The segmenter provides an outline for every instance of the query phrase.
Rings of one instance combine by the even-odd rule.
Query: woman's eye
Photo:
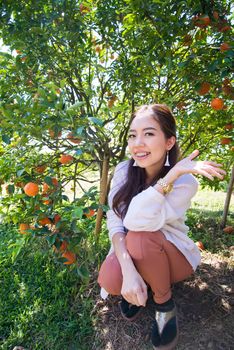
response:
[[[135,135],[131,134],[129,135],[128,136],[129,139],[135,137]]]
[[[150,132],[148,132],[144,135],[149,136],[154,136],[154,134]]]

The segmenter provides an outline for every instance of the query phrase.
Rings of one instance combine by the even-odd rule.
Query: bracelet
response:
[[[157,182],[156,184],[160,185],[162,187],[164,195],[165,194],[167,194],[172,191],[173,187],[173,184],[169,184],[162,178],[160,178]]]

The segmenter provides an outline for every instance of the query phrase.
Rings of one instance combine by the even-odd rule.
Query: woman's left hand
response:
[[[226,172],[222,169],[222,165],[212,161],[198,161],[194,160],[199,154],[199,150],[195,150],[187,157],[178,162],[177,164],[170,170],[175,172],[177,176],[178,177],[186,173],[197,174],[204,176],[211,180],[213,180],[215,176],[216,177],[222,180]]]

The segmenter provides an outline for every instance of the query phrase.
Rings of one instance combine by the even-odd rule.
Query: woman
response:
[[[176,314],[176,310],[171,291],[171,285],[188,277],[195,271],[200,262],[200,252],[192,240],[187,236],[188,228],[184,223],[186,210],[190,207],[191,199],[197,191],[198,183],[192,174],[202,175],[212,180],[215,176],[222,180],[225,171],[220,168],[221,165],[210,161],[194,161],[200,152],[196,150],[186,158],[178,162],[179,151],[176,139],[176,125],[175,120],[169,108],[165,105],[145,105],[138,109],[133,116],[130,127],[128,146],[132,159],[120,163],[116,168],[109,197],[110,209],[107,214],[107,224],[112,245],[110,252],[101,267],[98,280],[102,290],[102,296],[106,297],[109,293],[113,295],[122,295],[122,300],[120,304],[121,313],[125,319],[131,320],[135,319],[147,302],[147,289],[151,288],[155,305],[155,319],[153,323],[151,339],[154,349],[172,349],[176,346],[178,339],[178,326]]]

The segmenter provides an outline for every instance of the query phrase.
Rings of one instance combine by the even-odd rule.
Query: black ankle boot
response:
[[[178,341],[179,332],[178,329],[178,324],[176,314],[176,308],[173,300],[171,299],[163,304],[155,304],[155,308],[156,310],[155,315],[155,319],[153,323],[151,339],[155,350],[169,350],[174,349]]]
[[[138,306],[128,303],[122,296],[122,300],[119,303],[120,310],[122,315],[124,319],[131,321],[133,321],[138,317],[141,312],[143,307],[142,306]]]

